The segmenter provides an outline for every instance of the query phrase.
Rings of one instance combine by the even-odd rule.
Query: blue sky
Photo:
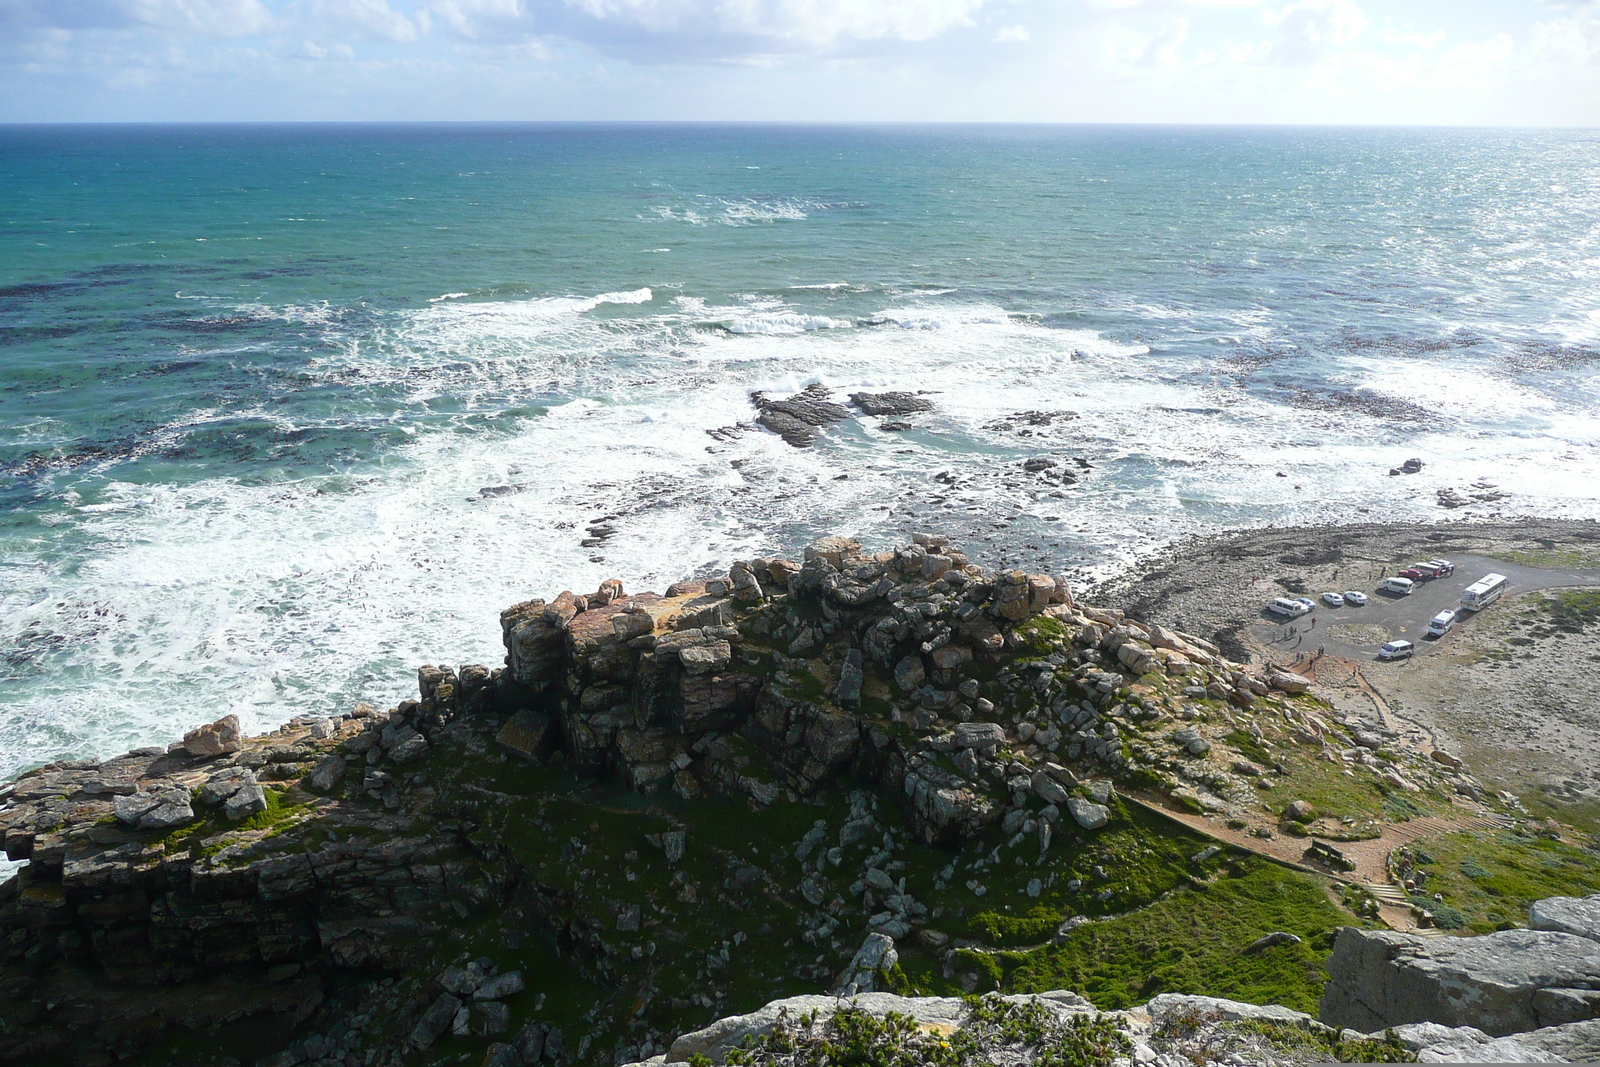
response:
[[[0,0],[0,121],[533,119],[874,120],[1600,125],[1600,0],[621,0]]]

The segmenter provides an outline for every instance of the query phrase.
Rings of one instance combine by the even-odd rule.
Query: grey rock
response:
[[[896,392],[874,393],[858,392],[849,394],[850,402],[866,414],[872,416],[898,416],[933,410],[934,406],[932,402],[908,392]]]
[[[417,762],[426,756],[430,749],[428,742],[419,734],[414,733],[388,750],[388,756],[391,761],[401,765]]]
[[[681,648],[677,654],[685,671],[692,675],[712,673],[725,669],[731,662],[731,644],[726,641],[719,641],[703,646]]]
[[[863,656],[859,649],[852,648],[848,651],[841,667],[836,690],[836,700],[840,707],[852,709],[860,707],[862,685],[864,681]]]
[[[423,1014],[410,1036],[411,1043],[418,1049],[426,1049],[432,1046],[445,1031],[451,1027],[459,1009],[463,1007],[462,1002],[449,993],[441,993]]]
[[[479,1025],[475,1028],[478,1033],[491,1036],[505,1033],[509,1030],[510,1018],[510,1007],[498,1001],[487,1001],[475,1006],[478,1017]]]
[[[172,829],[192,821],[194,816],[189,796],[186,791],[168,794],[161,804],[141,815],[138,824],[140,829],[157,830]]]
[[[1405,1047],[1413,1051],[1440,1045],[1466,1045],[1482,1043],[1491,1040],[1489,1035],[1474,1027],[1450,1027],[1437,1023],[1425,1022],[1402,1025],[1392,1028],[1396,1036]],[[1368,1036],[1381,1039],[1386,1030]]]
[[[267,809],[267,799],[263,786],[251,776],[251,780],[243,784],[224,804],[224,816],[231,821],[237,822]]]
[[[521,1029],[513,1040],[513,1045],[520,1058],[522,1064],[533,1065],[538,1063],[545,1049],[547,1027],[542,1024],[530,1022]]]
[[[1229,1021],[1246,1021],[1257,1020],[1283,1023],[1313,1031],[1326,1032],[1326,1027],[1308,1014],[1275,1005],[1262,1006],[1219,998],[1182,994],[1160,994],[1141,1009],[1160,1025],[1171,1019],[1198,1016]]]
[[[1543,1027],[1593,1019],[1600,1014],[1600,989],[1543,988],[1534,993],[1533,1004],[1534,1013]]]
[[[1046,770],[1040,770],[1033,774],[1030,781],[1031,792],[1046,804],[1065,805],[1070,795],[1064,787]]]
[[[1004,730],[997,724],[985,722],[959,723],[953,731],[956,747],[963,748],[985,750],[991,752],[1005,741]]]
[[[1600,1062],[1600,1019],[1547,1027],[1519,1035],[1516,1039],[1528,1047],[1536,1048],[1561,1057],[1570,1062]]]
[[[487,1048],[481,1067],[523,1067],[524,1063],[523,1058],[514,1045],[502,1042],[493,1042]]]
[[[1267,948],[1285,944],[1296,945],[1301,944],[1301,938],[1291,933],[1280,931],[1276,931],[1258,938],[1243,950],[1247,953],[1253,953],[1261,951]]]
[[[807,447],[811,445],[822,428],[832,422],[852,417],[849,410],[828,400],[830,390],[819,384],[813,384],[800,393],[783,400],[769,400],[761,392],[753,393],[751,399],[760,413],[756,421],[767,429],[779,435],[789,444],[796,447]]]
[[[1200,733],[1192,728],[1184,728],[1173,732],[1170,739],[1190,754],[1196,756],[1203,756],[1211,750],[1211,744]]]
[[[926,680],[926,671],[920,656],[916,653],[911,653],[902,658],[896,665],[893,672],[896,684],[904,691],[910,693],[920,688]]]
[[[1386,931],[1366,931],[1348,927],[1340,929],[1327,965],[1329,976],[1319,1011],[1327,1024],[1369,1032],[1400,1024],[1430,1021],[1452,1026],[1473,1025],[1496,1037],[1536,1029],[1540,1026],[1534,996],[1543,988],[1600,988],[1600,944],[1574,935],[1550,931],[1510,930],[1469,938],[1428,938]]]
[[[1090,802],[1081,798],[1073,797],[1066,802],[1069,812],[1077,823],[1084,829],[1093,830],[1105,826],[1109,820],[1109,810],[1106,806]]]
[[[236,793],[246,782],[255,780],[254,772],[245,767],[229,767],[211,776],[200,790],[196,802],[205,805],[213,805],[221,803]]]
[[[892,890],[895,886],[893,879],[884,871],[876,867],[872,867],[865,872],[864,879],[868,885],[881,890]]]
[[[826,898],[828,886],[826,882],[814,872],[810,872],[799,884],[799,890],[803,898],[814,907],[820,907]]]
[[[840,976],[834,989],[835,996],[849,997],[860,993],[873,991],[876,974],[894,967],[898,961],[898,955],[893,938],[883,933],[870,933]]]
[[[477,1000],[498,1000],[521,992],[526,988],[522,970],[512,970],[484,979],[473,995]]]
[[[1600,942],[1600,893],[1583,898],[1565,897],[1546,898],[1535,902],[1529,908],[1529,925],[1531,929],[1561,932],[1576,935]]]
[[[642,911],[640,906],[636,904],[629,904],[619,910],[616,921],[616,929],[620,932],[637,932],[641,926]]]
[[[661,836],[663,850],[669,866],[676,866],[684,857],[686,846],[686,832],[681,830],[664,831]]]
[[[337,754],[331,754],[318,762],[304,781],[307,787],[321,793],[330,793],[343,783],[346,772],[346,760]]]
[[[130,825],[137,825],[141,817],[156,808],[162,802],[156,794],[145,792],[138,792],[133,794],[116,797],[113,801],[113,814],[118,820]]]
[[[1562,1057],[1528,1045],[1518,1036],[1493,1038],[1485,1042],[1427,1047],[1417,1053],[1417,1061],[1423,1063],[1528,1063],[1565,1062]]]
[[[475,968],[449,967],[441,973],[439,981],[445,991],[460,997],[468,997],[475,993],[483,982],[483,975]]]

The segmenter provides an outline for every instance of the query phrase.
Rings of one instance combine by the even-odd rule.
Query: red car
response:
[[[1423,580],[1434,576],[1431,570],[1425,571],[1415,567],[1409,567],[1398,572],[1398,576],[1409,579],[1414,582]]]

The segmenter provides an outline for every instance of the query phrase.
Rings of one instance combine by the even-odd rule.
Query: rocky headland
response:
[[[1600,938],[1600,851],[1569,829],[1529,817],[1515,796],[1486,787],[1455,754],[1409,741],[1391,722],[1334,707],[1294,670],[1230,661],[1217,643],[1121,610],[1080,603],[1058,577],[981,569],[942,537],[926,533],[889,552],[826,537],[795,559],[742,560],[725,575],[630,595],[619,582],[517,604],[501,613],[505,666],[422,666],[417,700],[294,722],[254,739],[224,718],[165,748],[37,768],[4,787],[4,851],[28,864],[0,889],[0,1062],[317,1064],[733,1062],[777,1062],[847,1026],[873,1040],[912,1042],[929,1064],[1009,1050],[1006,1062],[1303,1062],[1335,1057],[1410,1059],[1480,1044],[1502,1060],[1511,1034],[1545,1057],[1594,1055]],[[1461,835],[1495,844],[1471,863],[1522,872],[1501,907],[1535,907],[1533,922],[1501,920],[1452,895],[1447,847]]]

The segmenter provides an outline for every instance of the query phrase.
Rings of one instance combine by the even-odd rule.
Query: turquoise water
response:
[[[1256,524],[1501,514],[1600,515],[1600,145],[1590,133],[1009,127],[358,126],[0,128],[0,640],[0,773],[62,754],[99,756],[235,710],[252,728],[404,693],[419,662],[499,662],[497,611],[516,600],[621,577],[629,589],[651,587],[749,555],[788,552],[823,530],[884,542],[930,525],[971,542],[984,562],[1103,568],[1173,536]],[[751,390],[789,392],[817,380],[837,391],[925,390],[938,407],[893,430],[881,416],[838,423],[804,451],[752,426]],[[1023,470],[1036,457],[1083,474],[1072,486]],[[1455,512],[1439,508],[1441,488],[1483,499]],[[1387,470],[1414,455],[1424,473],[1391,479]]]

